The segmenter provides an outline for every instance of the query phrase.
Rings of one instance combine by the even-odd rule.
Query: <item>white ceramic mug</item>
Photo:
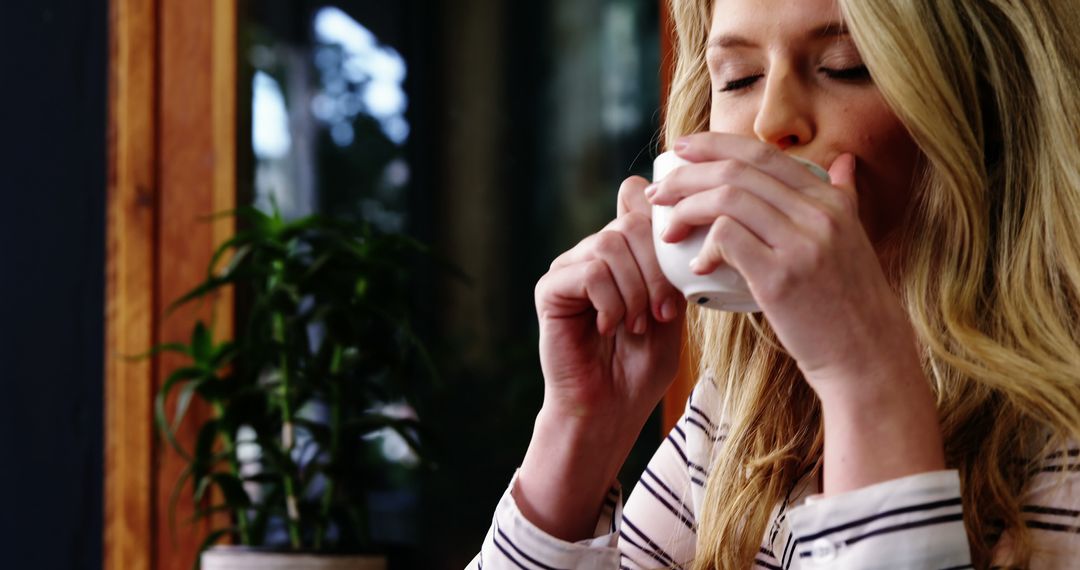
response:
[[[700,253],[710,228],[706,226],[694,228],[686,238],[676,243],[665,242],[660,237],[669,224],[671,206],[654,206],[652,210],[652,222],[654,246],[661,269],[670,282],[684,294],[688,302],[713,309],[734,312],[756,312],[760,311],[743,277],[732,267],[724,263],[711,273],[704,275],[695,274],[690,268],[690,261]],[[671,151],[659,155],[654,161],[653,182],[659,182],[676,168],[689,163]],[[831,181],[827,171],[815,163],[798,157],[792,156],[825,182]]]

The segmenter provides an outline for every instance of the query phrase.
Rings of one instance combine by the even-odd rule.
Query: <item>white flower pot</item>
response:
[[[201,556],[201,570],[386,570],[387,564],[385,557],[365,555],[325,555],[272,552],[237,546],[215,546],[203,552]]]

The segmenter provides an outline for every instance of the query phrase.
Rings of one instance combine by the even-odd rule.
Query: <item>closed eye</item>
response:
[[[755,83],[756,81],[764,76],[763,74],[759,74],[727,82],[720,90],[722,92],[729,92],[741,90],[749,87]]]
[[[868,68],[864,65],[854,66],[854,67],[838,69],[822,67],[818,70],[831,79],[850,82],[869,82],[871,78]],[[750,87],[760,79],[764,77],[764,73],[733,80],[725,83],[719,92],[733,92],[743,90]]]
[[[869,81],[871,77],[868,69],[864,64],[850,68],[836,69],[823,67],[818,69],[829,78],[847,81]]]

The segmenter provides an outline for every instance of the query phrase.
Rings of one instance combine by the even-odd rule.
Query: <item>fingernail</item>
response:
[[[674,145],[674,149],[677,153],[685,150],[689,148],[690,142],[688,137],[681,137],[676,141]]]
[[[665,322],[669,322],[676,317],[676,300],[673,298],[668,298],[663,304],[661,308],[661,316]]]
[[[633,330],[634,333],[640,335],[644,333],[647,325],[646,316],[643,314],[638,316],[636,320],[634,321]]]
[[[647,199],[651,199],[655,195],[658,190],[658,185],[654,183],[646,187],[644,192]]]

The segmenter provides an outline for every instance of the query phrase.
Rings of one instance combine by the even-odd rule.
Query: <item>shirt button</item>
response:
[[[823,538],[819,538],[812,543],[811,548],[811,553],[812,557],[815,562],[825,562],[833,560],[836,557],[837,551],[836,547],[833,542]]]

